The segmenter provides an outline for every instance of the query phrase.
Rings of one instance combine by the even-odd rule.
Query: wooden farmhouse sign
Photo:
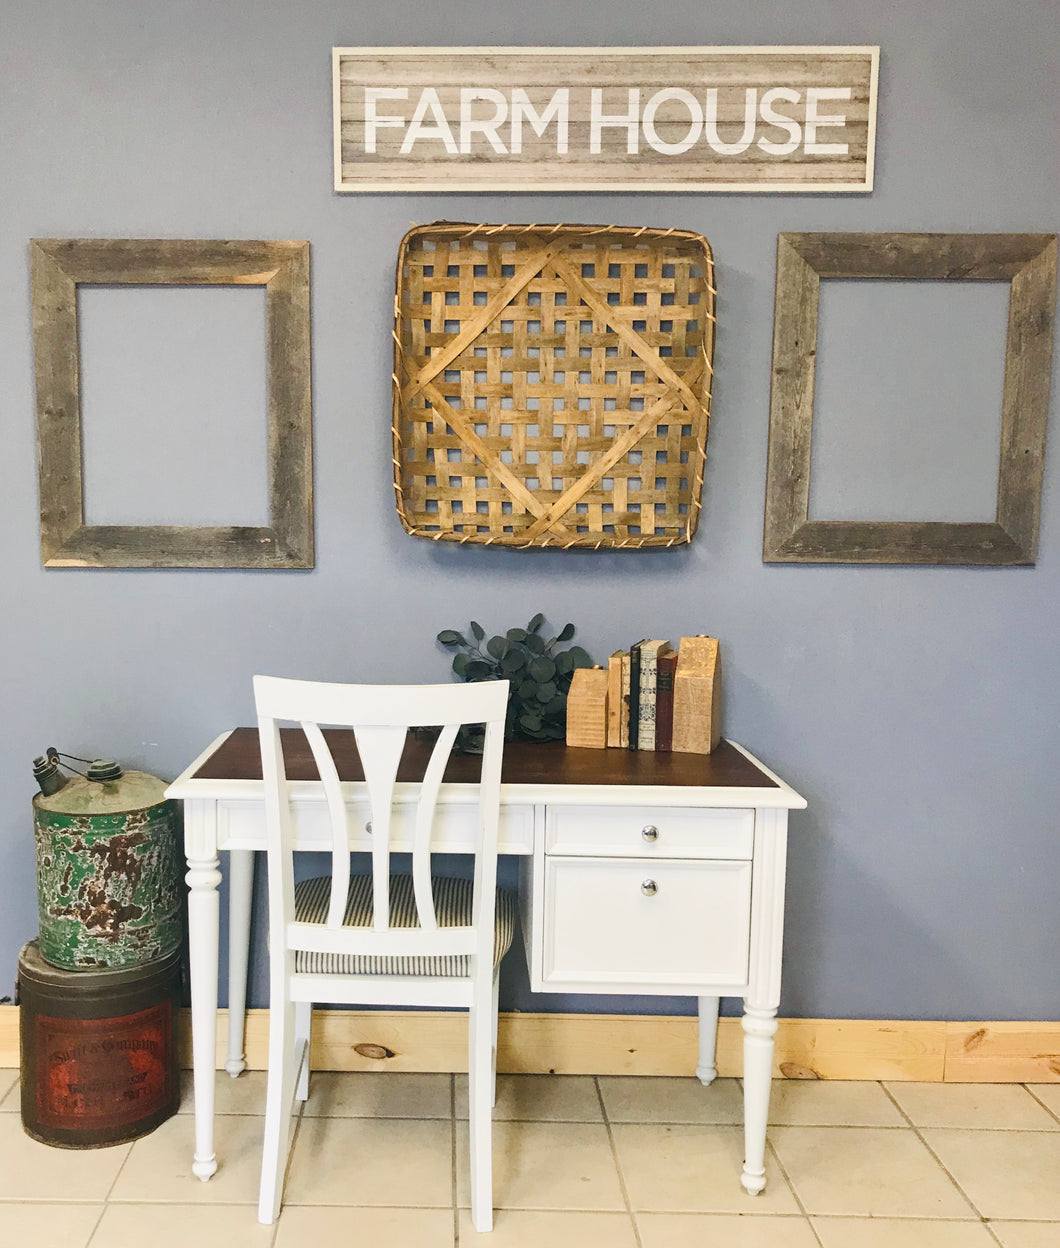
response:
[[[865,47],[463,48],[337,48],[333,50],[335,177],[338,191],[624,191],[865,192],[872,190],[879,48]]]

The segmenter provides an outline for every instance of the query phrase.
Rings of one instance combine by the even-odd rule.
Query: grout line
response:
[[[913,1133],[953,1184],[956,1190],[960,1193],[993,1240],[997,1243],[1002,1243],[991,1228],[986,1216],[981,1212],[964,1189],[925,1138],[922,1133],[920,1128],[913,1124],[912,1129]]]
[[[600,1108],[624,1204],[632,1226],[636,1248],[643,1248],[638,1220],[632,1206],[618,1153],[611,1122],[607,1112],[606,1106],[598,1076],[592,1077]]]
[[[104,1202],[100,1207],[99,1214],[85,1243],[84,1248],[92,1248],[92,1243],[96,1236],[108,1205]],[[101,1248],[103,1242],[99,1240]]]
[[[783,1164],[777,1151],[767,1132],[767,1138],[766,1142],[767,1154],[772,1156],[792,1195],[805,1222],[818,1245],[823,1248],[823,1243],[819,1236],[806,1207],[786,1169]]]
[[[1060,1121],[1060,1113],[1055,1111],[1033,1091],[1031,1087],[1026,1083],[1021,1085],[1028,1094],[1050,1114],[1056,1121]]]

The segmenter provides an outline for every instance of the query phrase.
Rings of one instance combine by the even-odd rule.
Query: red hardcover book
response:
[[[674,650],[658,655],[657,666],[655,751],[672,751],[673,705],[673,682],[679,654]]]

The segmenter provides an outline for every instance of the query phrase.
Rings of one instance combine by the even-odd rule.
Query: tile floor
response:
[[[706,1090],[693,1079],[503,1076],[499,1082],[494,1149],[496,1222],[492,1236],[477,1236],[468,1216],[466,1079],[441,1075],[318,1074],[296,1130],[282,1215],[275,1227],[259,1227],[255,1214],[265,1076],[218,1077],[217,1143],[223,1166],[207,1185],[189,1175],[193,1140],[189,1096],[179,1114],[142,1141],[80,1152],[47,1148],[24,1136],[18,1111],[17,1071],[0,1071],[0,1248],[287,1248],[352,1244],[400,1248],[456,1248],[480,1242],[494,1248],[1002,1248],[1060,1248],[1060,1084],[1020,1086],[787,1081],[774,1083],[766,1191],[756,1199],[745,1195],[737,1182],[742,1156],[740,1083],[722,1078]]]

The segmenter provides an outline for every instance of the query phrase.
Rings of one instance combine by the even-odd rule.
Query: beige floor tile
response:
[[[17,1071],[0,1070],[0,1112],[20,1112],[19,1075]]]
[[[767,1151],[765,1192],[750,1197],[739,1184],[743,1158],[743,1129],[724,1125],[658,1124],[615,1124],[613,1131],[625,1183],[633,1209],[645,1211],[738,1213],[757,1214],[798,1212],[798,1206],[773,1156]]]
[[[347,1245],[357,1248],[454,1248],[454,1218],[452,1209],[289,1206],[281,1211],[274,1248],[304,1248],[308,1245]],[[234,1248],[240,1248],[239,1241],[233,1241]]]
[[[260,1117],[221,1115],[214,1120],[214,1144],[220,1168],[206,1184],[193,1175],[191,1168],[195,1149],[194,1124],[191,1116],[177,1115],[132,1146],[132,1151],[111,1195],[112,1200],[145,1203],[229,1204],[238,1203],[256,1203],[260,1176],[264,1119]]]
[[[435,1120],[335,1118],[303,1118],[294,1148],[284,1196],[285,1204],[328,1205],[385,1205],[419,1207],[452,1207],[452,1123]]]
[[[19,1115],[0,1114],[0,1199],[49,1200],[79,1202],[97,1202],[105,1199],[133,1146],[129,1144],[83,1150],[60,1149],[39,1143],[25,1135]]]
[[[603,1116],[594,1080],[591,1076],[499,1075],[497,1081],[497,1102],[493,1112],[496,1120],[603,1122]],[[456,1108],[458,1118],[468,1118],[467,1075],[457,1075],[456,1080]]]
[[[738,1124],[743,1122],[743,1101],[738,1079],[720,1078],[705,1088],[697,1078],[659,1077],[650,1078],[615,1076],[599,1078],[600,1087],[608,1117],[611,1122],[634,1122],[711,1123]]]
[[[105,1206],[99,1205],[57,1204],[2,1204],[0,1208],[0,1243],[11,1248],[25,1248],[28,1244],[34,1248],[85,1248]]]
[[[517,1122],[496,1121],[493,1128],[493,1188],[495,1209],[625,1210],[625,1206],[606,1127],[602,1124]],[[461,1122],[457,1135],[458,1204],[469,1207],[468,1154],[468,1126]]]
[[[215,1076],[215,1114],[263,1115],[265,1111],[267,1074],[263,1071],[245,1071],[235,1079],[223,1071],[216,1071]],[[179,1111],[182,1115],[194,1113],[193,1083],[192,1071],[186,1070],[181,1072],[181,1100]]]
[[[717,1214],[697,1214],[639,1213],[637,1219],[643,1248],[818,1248],[818,1242],[805,1217],[788,1215],[768,1216]]]
[[[886,1085],[891,1094],[916,1126],[982,1129],[1060,1130],[1060,1123],[1019,1084],[958,1084],[899,1082]]]
[[[806,1127],[793,1126],[772,1128],[769,1136],[788,1177],[808,1213],[887,1217],[964,1218],[972,1216],[971,1209],[946,1174],[912,1131],[874,1128]]]
[[[89,1248],[187,1248],[191,1245],[197,1248],[271,1248],[275,1227],[258,1224],[256,1207],[246,1205],[114,1204],[108,1205]]]
[[[311,1076],[309,1095],[304,1112],[306,1116],[317,1117],[323,1116],[423,1118],[451,1118],[451,1076],[444,1074],[340,1072],[320,1072]]]
[[[770,1102],[769,1124],[811,1126],[906,1126],[905,1120],[879,1083],[868,1081],[796,1080],[773,1080]]]
[[[1004,1219],[1060,1219],[1060,1135],[1053,1132],[954,1130],[936,1128],[922,1130],[923,1138],[936,1153],[983,1217]]]
[[[990,1226],[1003,1248],[1060,1248],[1060,1222],[1049,1222],[1033,1221],[1023,1222],[991,1221]]]
[[[1050,1083],[1046,1084],[1031,1084],[1027,1085],[1030,1092],[1048,1107],[1053,1114],[1060,1117],[1060,1083]]]
[[[480,1234],[474,1230],[468,1210],[461,1210],[459,1216],[459,1241],[461,1248],[480,1243],[483,1248],[560,1248],[636,1248],[637,1243],[631,1219],[627,1213],[554,1211],[496,1210],[493,1231]]]
[[[957,1221],[881,1218],[815,1217],[812,1221],[823,1248],[996,1248],[995,1241],[980,1220]]]

